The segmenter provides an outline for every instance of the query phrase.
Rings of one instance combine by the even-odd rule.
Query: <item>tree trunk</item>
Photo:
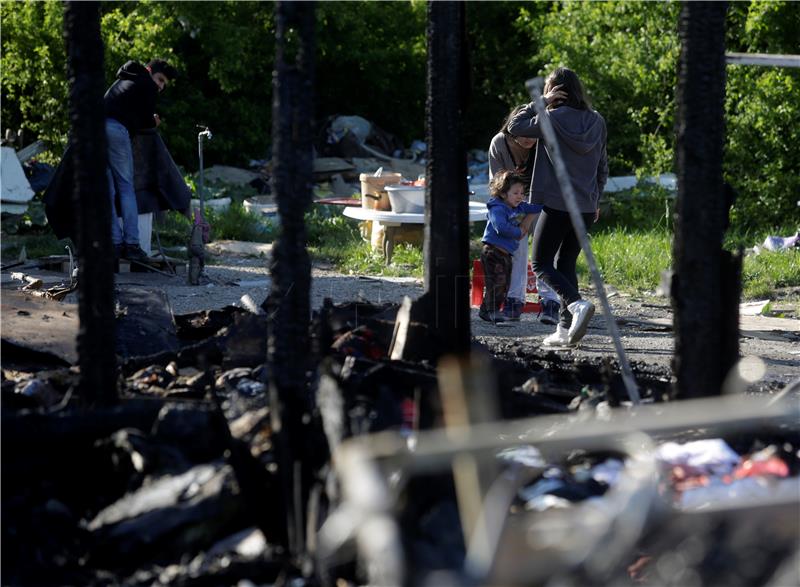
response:
[[[310,408],[307,373],[310,367],[310,344],[309,340],[311,265],[306,247],[307,237],[304,215],[311,203],[313,179],[312,170],[313,100],[315,38],[315,5],[311,2],[282,2],[276,3],[276,53],[273,89],[273,185],[281,221],[281,232],[272,250],[271,265],[272,289],[264,305],[268,313],[268,359],[273,423],[278,437],[277,448],[287,513],[290,551],[296,556],[302,552],[304,523],[303,516],[310,473],[310,435],[307,431]]]
[[[106,176],[107,152],[103,112],[104,81],[103,76],[103,45],[100,33],[99,2],[67,2],[64,19],[69,83],[69,109],[71,124],[70,142],[74,158],[74,185],[73,199],[76,211],[78,262],[80,269],[78,289],[80,328],[77,338],[80,371],[79,392],[83,401],[90,405],[110,405],[117,401],[115,352],[113,260],[110,229],[111,213]]]
[[[467,74],[465,34],[465,7],[463,2],[430,1],[428,5],[428,42],[426,123],[429,159],[426,171],[425,286],[432,327],[442,354],[463,354],[468,352],[470,342],[468,193],[466,158],[461,123],[467,92]]]
[[[725,61],[725,18],[727,7],[726,2],[684,2],[678,28],[682,45],[679,65],[677,135],[678,192],[673,253],[675,271],[672,286],[672,300],[675,316],[675,356],[673,366],[676,379],[676,396],[688,398],[720,394],[723,379],[738,358],[738,307],[739,287],[737,263],[722,247],[728,212],[722,175],[724,135]]]

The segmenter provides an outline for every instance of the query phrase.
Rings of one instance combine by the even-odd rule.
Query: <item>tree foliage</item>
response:
[[[640,167],[670,170],[673,145],[674,93],[677,58],[680,50],[676,27],[679,6],[677,2],[644,3],[640,2],[564,2],[554,4],[548,13],[538,18],[526,19],[531,36],[540,38],[540,49],[530,62],[544,75],[559,65],[570,67],[581,77],[594,107],[605,116],[609,129],[609,161],[612,175],[628,174]]]
[[[3,129],[24,129],[26,140],[40,138],[51,144],[65,145],[67,128],[67,105],[66,54],[62,36],[63,10],[60,2],[0,2],[0,20],[2,24],[2,36],[0,40],[2,55],[2,124]]]
[[[468,2],[466,15],[472,93],[467,105],[464,129],[467,147],[484,149],[511,106],[526,101],[523,80],[562,64],[573,68],[583,79],[595,107],[605,116],[609,127],[609,153],[612,174],[654,174],[673,170],[676,68],[679,49],[677,34],[678,2]],[[177,162],[191,170],[197,169],[196,124],[209,125],[215,134],[204,152],[208,163],[246,164],[249,159],[269,157],[274,35],[274,3],[229,0],[217,2],[104,2],[101,6],[107,83],[112,83],[117,68],[128,59],[168,58],[183,75],[159,100],[163,135]],[[320,126],[332,114],[362,115],[406,142],[424,137],[425,78],[425,1],[374,2],[317,2],[317,72],[315,120]],[[797,216],[800,122],[800,72],[796,69],[729,65],[726,106],[726,178],[740,194],[733,212],[736,224],[745,227],[780,225]],[[2,127],[26,130],[26,139],[44,138],[59,154],[68,133],[62,3],[50,0],[42,2],[2,2]],[[800,4],[789,1],[752,0],[730,3],[727,20],[728,51],[800,54]]]
[[[680,48],[677,33],[678,2],[556,2],[548,13],[538,18],[523,13],[517,21],[539,40],[539,52],[529,60],[543,75],[559,64],[574,69],[582,78],[596,108],[605,116],[609,127],[609,155],[612,174],[657,174],[673,170],[675,96],[677,61]],[[727,66],[725,178],[739,194],[731,215],[737,229],[785,225],[800,217],[796,204],[799,185],[800,154],[796,148],[800,132],[800,72],[796,69],[731,65]],[[800,5],[792,2],[754,1],[731,3],[727,19],[727,51],[800,55]]]
[[[739,192],[732,213],[734,225],[745,229],[782,226],[788,229],[800,227],[800,151],[797,147],[800,143],[800,69],[788,68],[729,65],[727,71],[726,120],[728,127],[725,161],[726,180]],[[732,3],[729,10],[727,44],[730,51],[800,55],[800,4],[785,1],[779,2],[755,0],[749,3]]]

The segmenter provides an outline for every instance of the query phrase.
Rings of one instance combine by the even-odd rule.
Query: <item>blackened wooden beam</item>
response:
[[[469,350],[470,335],[469,280],[469,237],[466,152],[462,132],[462,119],[467,93],[467,55],[465,33],[465,6],[463,2],[433,1],[428,3],[426,128],[429,157],[426,172],[426,214],[424,260],[425,264],[425,296],[428,300],[429,321],[441,354],[463,354]]]
[[[276,51],[273,81],[273,186],[281,221],[281,231],[272,251],[271,262],[272,288],[264,306],[268,314],[268,357],[271,411],[287,518],[289,547],[296,560],[303,553],[304,509],[310,475],[311,435],[307,434],[310,408],[307,374],[310,368],[310,342],[309,337],[311,268],[304,216],[312,200],[313,176],[312,146],[314,109],[315,4],[311,2],[282,2],[276,2]]]
[[[65,3],[64,24],[69,85],[69,113],[71,124],[70,143],[74,158],[74,184],[73,200],[76,212],[78,260],[80,271],[78,290],[80,326],[77,341],[80,371],[79,395],[89,405],[111,405],[118,400],[115,357],[113,260],[111,237],[111,212],[106,175],[107,152],[103,111],[104,78],[103,73],[103,45],[100,33],[100,10],[98,2],[73,2]]]
[[[675,355],[673,361],[676,395],[682,399],[720,394],[725,377],[738,358],[738,302],[740,287],[738,276],[740,260],[721,249],[728,222],[728,209],[722,171],[724,137],[725,59],[725,18],[727,7],[726,2],[684,2],[679,19],[679,34],[682,45],[680,57],[677,96],[677,147],[678,189],[673,247],[674,274],[671,292],[675,318]]]

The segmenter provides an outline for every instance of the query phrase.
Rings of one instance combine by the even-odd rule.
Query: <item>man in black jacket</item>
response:
[[[134,61],[128,61],[117,71],[117,79],[107,91],[104,97],[108,151],[108,167],[107,171],[112,208],[112,239],[116,257],[136,260],[146,258],[146,254],[139,245],[138,222],[138,212],[134,187],[133,155],[131,145],[131,137],[137,130],[156,128],[161,121],[155,111],[157,97],[178,74],[166,61],[156,59],[144,66]],[[118,223],[115,202],[118,195],[122,228]]]

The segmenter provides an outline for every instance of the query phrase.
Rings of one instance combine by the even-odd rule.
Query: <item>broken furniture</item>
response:
[[[362,208],[349,207],[344,209],[343,214],[348,217],[359,220],[373,222],[371,243],[374,250],[383,250],[386,264],[391,264],[392,256],[397,234],[404,226],[411,225],[421,235],[425,222],[425,213],[400,213]],[[478,202],[469,202],[469,222],[481,221],[486,219],[486,207],[484,203]]]

